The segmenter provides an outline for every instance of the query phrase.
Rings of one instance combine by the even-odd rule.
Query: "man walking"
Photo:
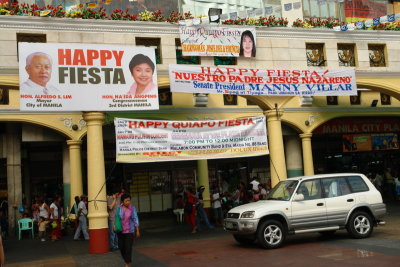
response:
[[[81,200],[78,205],[78,215],[77,213],[79,223],[78,228],[77,228],[74,236],[74,240],[79,240],[79,237],[82,230],[85,240],[89,240],[89,236],[87,228],[87,217],[86,217],[88,212],[86,206],[87,202],[87,198],[85,195],[81,195],[80,200],[81,198]]]

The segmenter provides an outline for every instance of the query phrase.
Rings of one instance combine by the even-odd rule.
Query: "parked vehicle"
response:
[[[375,226],[385,223],[380,219],[386,214],[386,206],[382,201],[382,195],[364,174],[346,173],[342,174],[328,174],[290,178],[277,184],[268,195],[267,199],[235,207],[228,212],[227,217],[224,221],[224,229],[233,234],[234,239],[242,244],[250,244],[256,241],[265,248],[278,248],[283,244],[287,235],[314,232],[318,232],[324,235],[330,235],[341,229],[346,229],[353,238],[366,238],[371,235]]]

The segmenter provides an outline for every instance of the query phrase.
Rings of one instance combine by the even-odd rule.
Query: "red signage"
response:
[[[316,134],[331,134],[366,133],[391,133],[400,131],[400,119],[396,118],[379,118],[343,118],[333,119],[315,129],[313,133]]]
[[[354,0],[350,1],[345,1],[344,10],[345,8],[345,14],[346,18],[373,18],[387,15],[387,5],[384,3],[380,3],[369,0]]]

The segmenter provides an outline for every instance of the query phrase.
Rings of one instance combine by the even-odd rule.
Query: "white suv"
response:
[[[385,223],[380,220],[386,213],[386,206],[382,201],[382,196],[372,183],[363,174],[347,173],[341,174],[329,174],[291,178],[280,182],[272,189],[266,200],[262,200],[233,208],[228,213],[224,223],[225,230],[232,233],[237,242],[248,245],[256,240],[265,248],[277,248],[282,245],[287,235],[314,232],[319,232],[323,234],[333,234],[336,230],[345,229],[355,238],[365,238],[370,236],[375,226]]]

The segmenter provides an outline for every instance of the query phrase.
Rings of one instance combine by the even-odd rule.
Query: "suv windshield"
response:
[[[295,180],[286,180],[278,183],[271,191],[268,196],[267,200],[281,200],[288,201],[291,197],[299,181]]]

